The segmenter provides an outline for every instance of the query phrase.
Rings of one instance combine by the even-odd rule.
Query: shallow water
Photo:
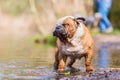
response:
[[[0,40],[0,80],[55,80],[56,78],[56,74],[57,73],[53,72],[54,52],[54,47],[50,47],[43,45],[39,44],[35,44],[33,41],[10,39],[4,39]],[[119,56],[120,50],[113,49],[109,49],[103,46],[99,50],[95,51],[95,56],[93,60],[93,64],[95,68],[105,68],[114,67],[112,68],[120,67],[120,63],[119,59],[120,55]],[[74,67],[79,68],[84,71],[84,59],[83,59],[79,61],[76,61],[75,65],[74,63]]]

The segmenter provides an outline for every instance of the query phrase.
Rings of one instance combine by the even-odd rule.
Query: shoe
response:
[[[105,32],[108,33],[112,32],[113,30],[113,28],[111,27],[107,27],[109,28],[106,28]]]

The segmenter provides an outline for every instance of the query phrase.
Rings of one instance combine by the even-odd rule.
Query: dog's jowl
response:
[[[54,69],[61,71],[64,71],[65,67],[65,66],[72,67],[73,63],[77,60],[75,59],[79,59],[84,56],[85,60],[86,71],[92,71],[93,69],[92,65],[91,64],[92,59],[94,54],[94,42],[87,28],[84,24],[85,19],[81,17],[75,18],[72,16],[66,16],[64,17],[59,19],[56,24],[55,29],[53,33],[53,35],[57,37],[57,41],[56,42],[57,46],[56,47],[55,60],[54,65]],[[66,64],[67,57],[71,57],[69,58],[71,59],[68,64]]]

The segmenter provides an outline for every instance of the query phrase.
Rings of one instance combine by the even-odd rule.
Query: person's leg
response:
[[[103,14],[103,19],[106,29],[105,33],[106,32],[107,33],[112,32],[113,29],[109,19],[108,20],[108,15],[109,9],[107,9],[103,12],[104,16]]]
[[[100,4],[99,0],[95,0],[95,3],[98,8]]]
[[[106,27],[107,28],[111,26],[111,24],[108,18],[109,8],[106,9],[101,11],[103,17],[102,17]]]
[[[103,19],[101,19],[99,25],[100,32],[105,32],[106,29]]]
[[[101,19],[99,25],[100,32],[105,32],[106,28],[104,17],[105,17],[104,14],[104,9],[103,11],[104,8],[101,4],[98,9],[98,13],[102,14],[101,15]]]
[[[100,31],[104,32],[102,31],[107,32],[111,32],[112,30],[112,26],[107,16],[108,16],[109,9],[103,9],[103,7],[100,7],[99,10],[99,12],[102,16],[100,23]]]

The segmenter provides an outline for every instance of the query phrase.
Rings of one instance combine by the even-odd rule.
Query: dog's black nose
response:
[[[56,31],[54,31],[53,34],[53,36],[56,36]]]
[[[60,29],[61,26],[57,26],[56,29]]]

